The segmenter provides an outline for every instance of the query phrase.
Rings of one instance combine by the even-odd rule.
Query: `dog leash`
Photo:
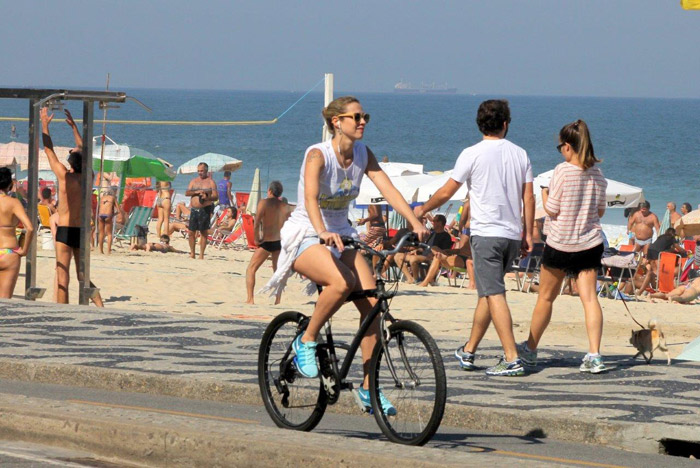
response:
[[[627,304],[627,302],[624,298],[620,290],[619,292],[619,296],[623,303],[628,313],[634,322],[641,327],[642,331],[643,330],[647,329],[643,325],[636,320],[632,314]]]

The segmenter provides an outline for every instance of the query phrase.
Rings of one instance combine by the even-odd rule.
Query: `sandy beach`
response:
[[[284,310],[297,310],[310,314],[315,298],[302,294],[304,283],[297,277],[291,278],[280,305],[275,306],[268,296],[256,296],[256,305],[245,305],[245,271],[252,253],[246,250],[206,248],[205,260],[192,260],[187,253],[162,253],[129,252],[126,244],[122,247],[115,246],[111,256],[92,253],[91,277],[101,291],[106,307],[132,310],[136,313],[144,311],[262,321],[267,321]],[[417,320],[435,335],[454,339],[455,348],[467,335],[477,298],[475,291],[447,286],[446,278],[441,278],[439,286],[425,288],[401,283],[398,296],[392,301],[392,312],[397,318]],[[699,303],[688,305],[638,301],[628,304],[633,316],[644,325],[654,317],[664,331],[672,358],[679,354],[687,343],[700,335]],[[588,351],[581,304],[578,298],[564,295],[555,302],[552,321],[542,340],[541,346],[555,345],[568,346],[573,350]],[[630,331],[639,328],[632,320],[620,300],[600,299],[605,317],[602,354],[636,354],[629,342]],[[535,293],[524,293],[513,290],[507,294],[513,317],[516,340],[521,341],[527,338],[532,311],[537,297]],[[41,302],[51,302],[53,297],[54,251],[42,250],[39,243],[37,286],[47,288]],[[345,305],[332,321],[335,328],[349,329],[357,327],[359,315],[351,305]],[[269,260],[258,272],[256,291],[272,275],[272,268]],[[73,304],[77,303],[77,282],[71,265],[70,299]],[[187,241],[176,233],[173,237],[172,245],[179,250],[188,251]],[[24,297],[24,263],[15,291],[15,297]],[[485,338],[497,340],[495,330],[491,327]],[[507,286],[515,290],[515,281],[509,280]],[[157,241],[151,233],[148,241]],[[153,223],[149,232],[156,231]]]

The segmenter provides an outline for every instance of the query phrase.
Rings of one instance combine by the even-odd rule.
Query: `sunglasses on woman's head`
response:
[[[352,117],[354,120],[356,124],[360,124],[361,120],[364,119],[365,123],[369,123],[370,119],[370,114],[356,112],[358,113],[350,113],[340,114],[337,116],[338,118],[345,117]]]

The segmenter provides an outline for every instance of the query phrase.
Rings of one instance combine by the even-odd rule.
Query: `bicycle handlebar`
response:
[[[357,249],[363,250],[383,258],[384,259],[389,256],[398,253],[404,246],[421,247],[425,249],[429,249],[432,247],[424,243],[419,242],[415,233],[409,232],[402,237],[396,245],[394,249],[388,250],[376,250],[371,248],[364,241],[347,236],[341,236],[341,240],[345,246],[351,246]],[[320,239],[320,244],[325,244],[324,239]]]

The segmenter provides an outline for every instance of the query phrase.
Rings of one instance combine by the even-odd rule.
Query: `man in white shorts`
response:
[[[474,357],[478,346],[492,320],[504,349],[504,356],[496,365],[486,370],[486,374],[496,376],[515,376],[524,375],[525,371],[518,356],[512,329],[512,319],[505,295],[504,274],[519,254],[531,251],[535,205],[532,170],[527,154],[524,150],[505,139],[510,124],[510,113],[507,100],[487,100],[479,106],[476,120],[483,137],[481,142],[462,151],[458,159],[451,177],[431,198],[425,205],[415,208],[416,215],[420,217],[448,201],[464,182],[468,184],[471,207],[471,243],[478,296],[470,338],[466,344],[454,352],[463,370],[475,370]]]

